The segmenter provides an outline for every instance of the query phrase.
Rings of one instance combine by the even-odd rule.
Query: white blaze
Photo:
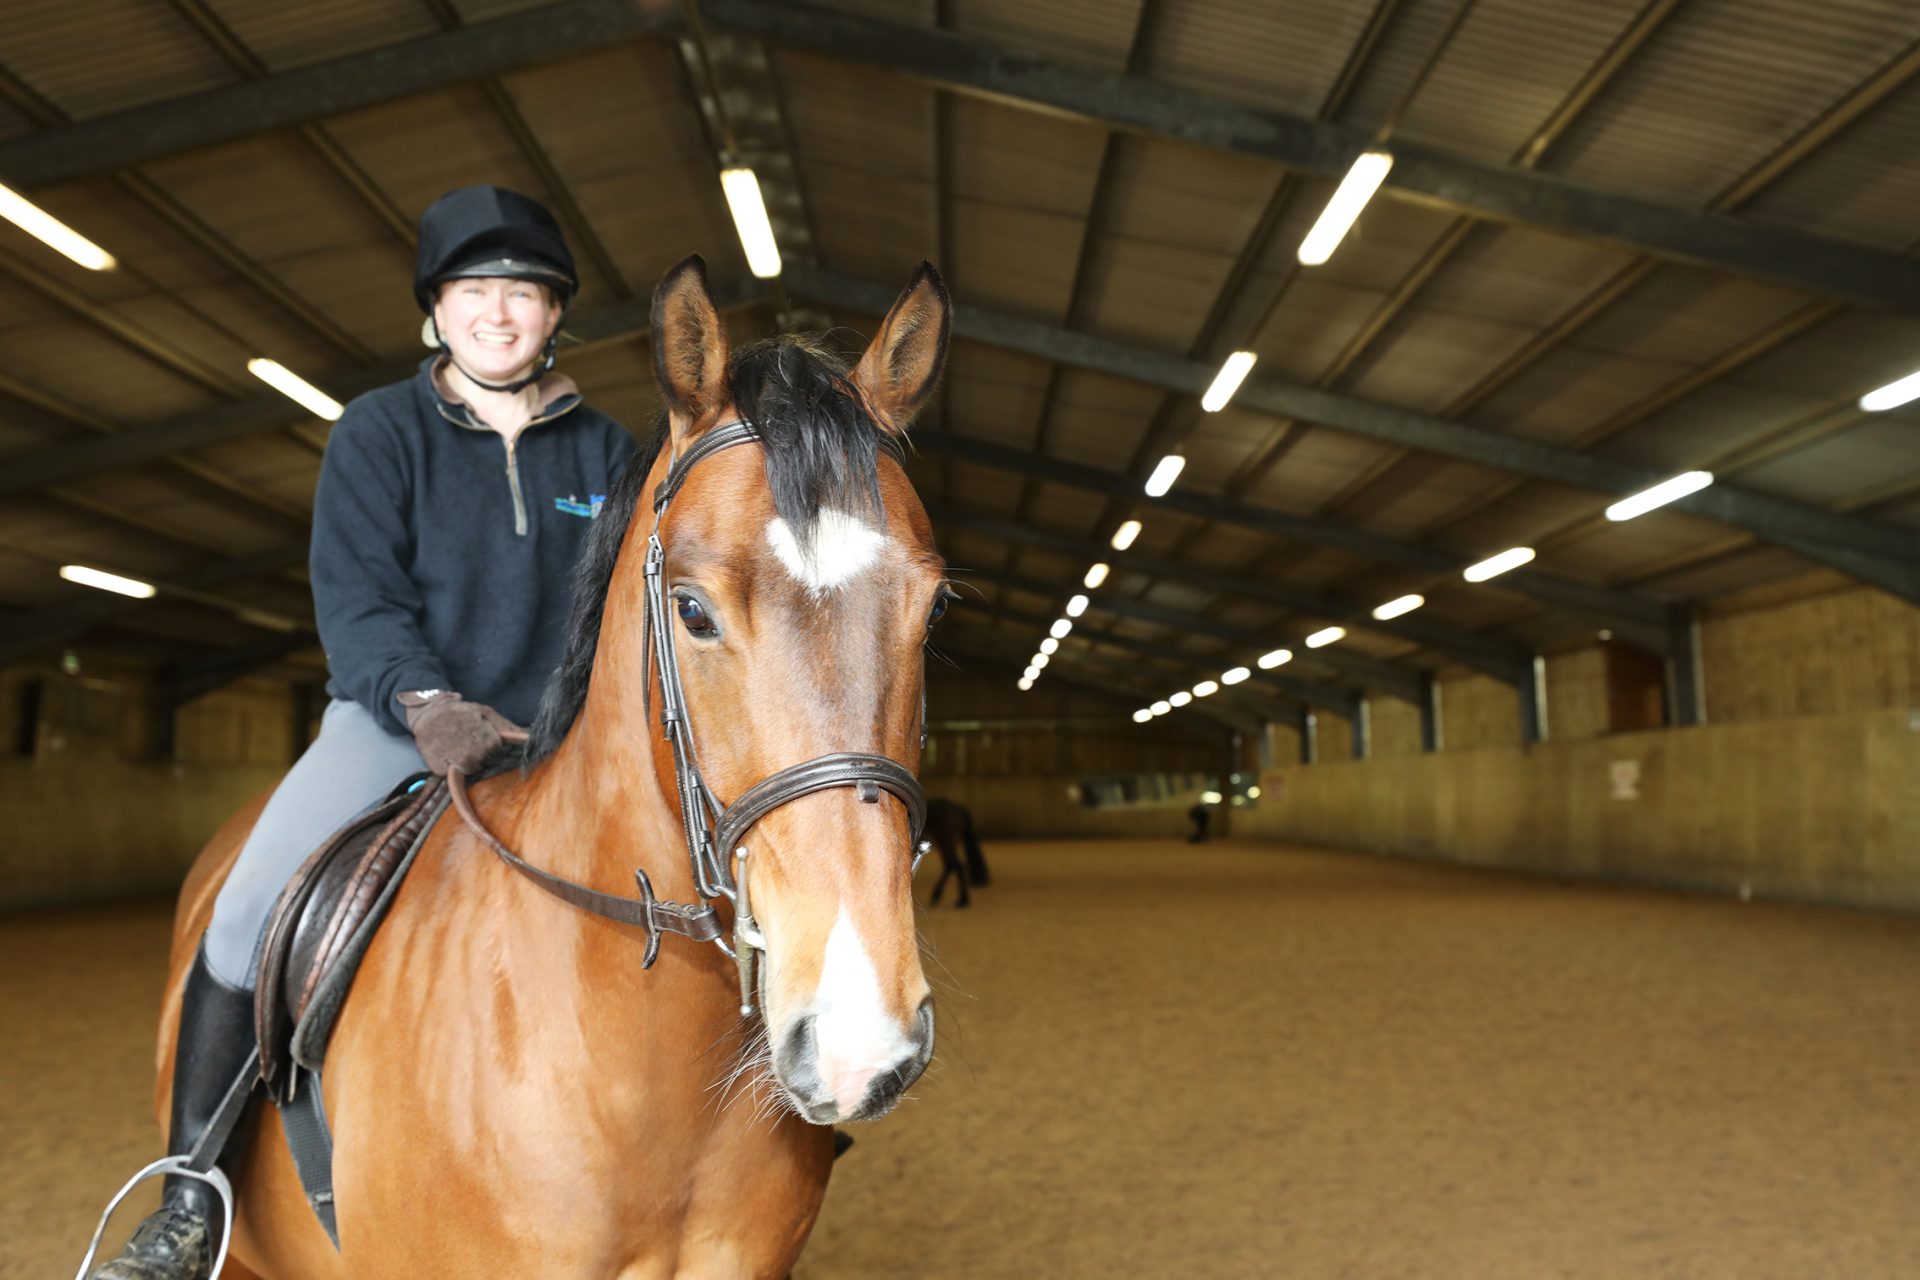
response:
[[[820,1077],[842,1108],[849,1110],[858,1104],[875,1075],[909,1058],[915,1048],[885,1007],[878,976],[859,932],[842,909],[828,940],[813,1008]]]
[[[888,541],[884,535],[853,516],[833,509],[822,509],[815,523],[812,537],[803,546],[785,520],[776,516],[767,526],[767,539],[777,557],[793,576],[817,593],[845,584],[876,561]]]

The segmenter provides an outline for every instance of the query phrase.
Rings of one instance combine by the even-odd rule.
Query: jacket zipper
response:
[[[514,503],[516,535],[524,537],[528,531],[528,520],[517,468],[516,447],[518,436],[505,442],[507,457],[507,474]],[[482,424],[465,421],[452,413],[436,399],[436,408],[443,418],[461,428],[494,434],[493,429]],[[532,418],[523,426],[522,430],[556,419],[573,408],[573,404]]]
[[[506,440],[507,466],[507,474],[513,499],[515,515],[515,531],[517,536],[526,536],[528,529],[527,518],[517,466],[516,450],[517,438]]]

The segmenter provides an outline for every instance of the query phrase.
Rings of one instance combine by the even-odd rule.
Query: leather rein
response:
[[[891,758],[862,752],[833,752],[777,771],[723,806],[700,775],[690,715],[681,681],[665,576],[661,528],[668,506],[697,462],[728,447],[762,440],[750,423],[736,420],[707,430],[683,455],[673,459],[654,496],[654,524],[648,538],[644,598],[646,662],[659,678],[662,732],[672,749],[684,836],[700,906],[657,899],[645,869],[634,869],[641,897],[627,898],[599,892],[531,866],[492,834],[473,808],[464,776],[457,768],[448,774],[451,804],[467,826],[513,868],[559,899],[603,917],[644,929],[647,938],[641,967],[650,969],[657,956],[661,935],[667,932],[714,944],[735,961],[739,971],[741,1015],[753,1016],[756,1002],[756,958],[765,952],[765,938],[750,908],[746,835],[762,817],[797,798],[823,790],[853,787],[863,803],[878,804],[883,790],[898,799],[907,810],[913,867],[925,853],[926,795],[912,772]],[[712,904],[722,897],[732,903],[734,920],[730,944]],[[881,447],[904,464],[902,449],[893,436],[877,432]]]

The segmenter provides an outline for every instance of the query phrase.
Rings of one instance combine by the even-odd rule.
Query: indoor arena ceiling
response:
[[[1920,12],[1909,0],[917,0],[808,6],[764,0],[578,0],[535,7],[501,0],[10,0],[0,11],[0,179],[113,253],[118,269],[91,273],[0,223],[0,661],[40,660],[78,643],[149,655],[188,693],[249,669],[291,674],[318,661],[301,565],[324,424],[248,375],[249,358],[271,356],[340,398],[404,375],[422,355],[409,288],[415,219],[447,188],[493,181],[543,198],[564,221],[586,279],[563,362],[595,402],[631,425],[652,421],[646,298],[668,264],[701,251],[745,336],[785,323],[867,331],[923,257],[942,269],[959,307],[946,387],[917,430],[913,473],[969,594],[949,646],[973,669],[1016,671],[1096,560],[1114,568],[1056,658],[1060,677],[1146,692],[1289,646],[1297,660],[1234,693],[1239,715],[1346,702],[1352,689],[1411,698],[1444,666],[1527,680],[1533,654],[1607,634],[1663,651],[1692,608],[1855,580],[1920,601],[1920,411],[1864,412],[1860,395],[1919,368]],[[1394,157],[1385,184],[1328,263],[1302,267],[1298,245],[1355,157],[1371,147]],[[717,178],[727,155],[757,171],[787,265],[777,281],[749,274]],[[1601,517],[1608,503],[1690,469],[1713,472],[1713,486],[1624,524]],[[58,566],[78,562],[158,584],[144,603],[61,582]],[[1199,396],[1234,350],[1259,360],[1226,409],[1203,413]],[[1516,545],[1538,558],[1479,585],[1462,568]],[[1141,484],[1165,454],[1186,459],[1173,490],[1149,499]],[[1388,622],[1370,611],[1412,592],[1425,606]],[[1125,519],[1145,526],[1125,552],[1107,542]],[[1311,650],[1303,638],[1332,624],[1351,633]]]

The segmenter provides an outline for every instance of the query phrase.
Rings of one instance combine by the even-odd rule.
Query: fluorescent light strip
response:
[[[1105,563],[1096,563],[1090,567],[1083,579],[1083,586],[1090,590],[1095,589],[1104,583],[1110,571],[1110,566]]]
[[[1219,691],[1220,685],[1211,679],[1201,681],[1192,688],[1193,696],[1197,698],[1209,696]]]
[[[1535,557],[1535,550],[1529,547],[1516,547],[1498,554],[1463,570],[1463,577],[1470,582],[1479,582],[1487,580],[1532,561]]]
[[[112,255],[8,187],[0,185],[0,216],[77,264],[93,271],[113,270],[118,264]]]
[[[1170,695],[1166,702],[1173,708],[1183,707],[1191,703],[1194,699],[1194,695],[1190,691],[1183,690]]]
[[[1697,470],[1687,472],[1617,502],[1606,508],[1605,514],[1610,521],[1623,522],[1705,488],[1714,483],[1711,472]]]
[[[344,411],[341,404],[276,361],[263,357],[248,360],[247,368],[251,374],[321,418],[330,421],[337,421]]]
[[[1185,465],[1185,460],[1183,456],[1175,454],[1164,456],[1157,465],[1145,484],[1144,489],[1147,496],[1154,497],[1164,496],[1172,487]]]
[[[1119,527],[1112,537],[1110,545],[1117,550],[1124,550],[1131,546],[1142,530],[1141,522],[1137,520],[1128,520]]]
[[[1171,705],[1168,701],[1160,700],[1151,704],[1150,710],[1152,715],[1156,716],[1162,716],[1168,713],[1171,709]]]
[[[152,598],[156,593],[156,588],[151,584],[138,580],[78,565],[68,564],[60,567],[58,576],[70,582],[139,599]]]
[[[1050,655],[1043,653],[1036,653],[1030,660],[1030,668],[1036,671],[1043,670],[1050,662]]]
[[[1883,386],[1862,396],[1858,402],[1860,409],[1872,412],[1890,410],[1920,398],[1920,371],[1911,374]]]
[[[1424,604],[1424,597],[1417,593],[1402,596],[1376,607],[1372,612],[1373,619],[1384,621],[1402,616],[1419,608]]]
[[[1076,594],[1070,598],[1065,607],[1065,615],[1070,618],[1076,618],[1082,615],[1090,603],[1089,597],[1083,594]]]
[[[1281,648],[1269,652],[1260,656],[1255,664],[1263,670],[1269,670],[1285,664],[1290,661],[1293,655],[1289,649]]]
[[[1220,679],[1223,685],[1236,685],[1249,679],[1251,675],[1250,669],[1244,666],[1238,666],[1223,673]]]
[[[1303,265],[1316,266],[1327,262],[1391,169],[1392,157],[1385,152],[1368,151],[1357,157],[1320,216],[1301,243],[1297,257]]]
[[[1334,626],[1329,626],[1313,633],[1306,637],[1304,642],[1308,648],[1318,648],[1327,646],[1343,638],[1346,633],[1344,627]]]
[[[721,171],[723,191],[752,274],[762,279],[780,276],[782,268],[781,257],[769,219],[757,177],[750,167],[731,167]]]
[[[1137,709],[1132,715],[1132,718],[1135,723],[1145,723],[1153,718],[1153,712],[1147,708]]]
[[[1060,639],[1070,633],[1073,627],[1072,621],[1067,618],[1056,619],[1049,629],[1049,633],[1053,638]]]
[[[1227,357],[1212,383],[1202,397],[1201,406],[1205,412],[1216,412],[1225,407],[1242,383],[1256,362],[1256,356],[1251,351],[1236,351]]]
[[[1033,685],[1033,678],[1024,676],[1017,682],[1017,687],[1021,692],[1029,691]]]
[[[1056,653],[1059,647],[1059,640],[1049,637],[1042,640],[1039,647],[1039,652],[1044,655],[1050,655]]]

